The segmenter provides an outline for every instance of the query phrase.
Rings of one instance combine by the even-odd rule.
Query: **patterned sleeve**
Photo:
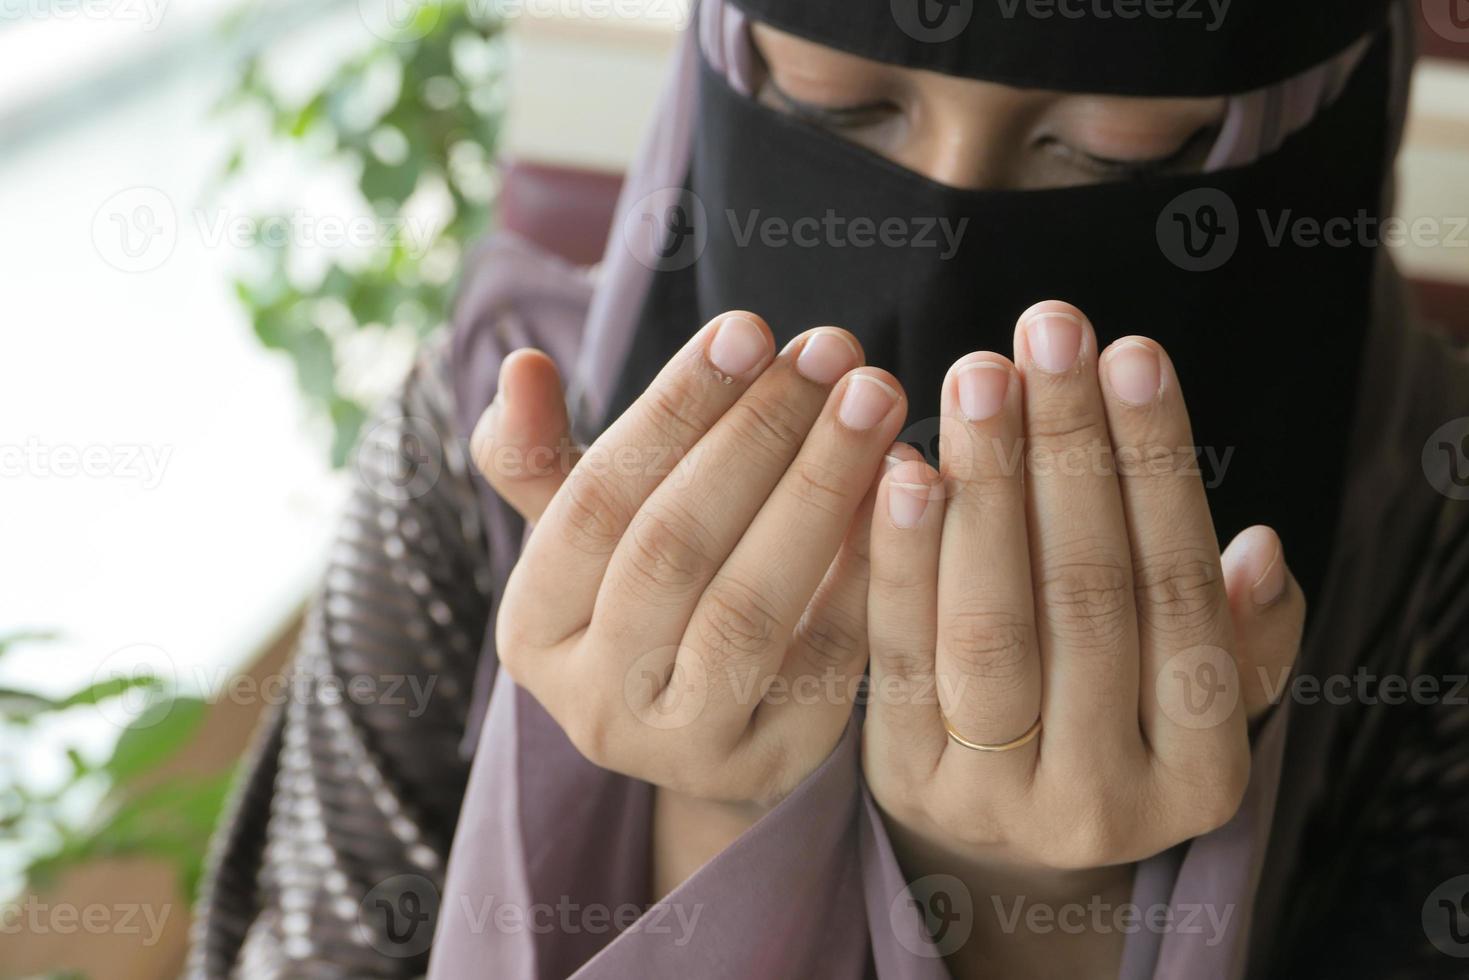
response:
[[[281,702],[263,720],[227,818],[217,835],[186,976],[195,979],[401,978],[425,973],[440,888],[470,766],[459,750],[468,717],[473,678],[490,608],[486,541],[465,447],[456,436],[443,345],[425,353],[400,390],[371,421],[353,473],[354,485],[321,588],[310,608]]]

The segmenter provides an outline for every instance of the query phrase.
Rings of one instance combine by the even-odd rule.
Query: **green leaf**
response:
[[[93,684],[69,695],[57,703],[57,711],[81,705],[94,705],[142,687],[153,687],[161,690],[163,683],[158,677],[150,675],[114,677]]]
[[[173,755],[188,742],[204,717],[206,705],[204,701],[190,697],[173,697],[160,699],[143,712],[139,719],[127,728],[118,739],[111,755],[101,768],[117,785],[124,785],[134,778],[152,769]]]

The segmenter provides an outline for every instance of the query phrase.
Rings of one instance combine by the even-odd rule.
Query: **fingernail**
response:
[[[1026,336],[1031,358],[1042,370],[1051,373],[1063,373],[1069,371],[1075,366],[1080,350],[1082,335],[1082,326],[1074,316],[1062,313],[1043,313],[1031,318],[1026,324]]]
[[[884,456],[884,473],[888,472],[896,466],[901,464],[904,460],[900,457],[892,454],[888,454]]]
[[[808,338],[796,362],[796,368],[801,375],[814,382],[825,385],[834,384],[849,371],[858,366],[860,358],[857,350],[841,335],[831,331],[819,331]]]
[[[1267,606],[1275,602],[1283,595],[1286,585],[1286,569],[1281,548],[1277,546],[1275,554],[1270,563],[1254,584],[1252,588],[1252,598],[1258,606]]]
[[[745,317],[731,316],[721,322],[708,349],[709,360],[719,372],[732,378],[744,375],[763,361],[769,352],[769,344],[765,334],[757,325]]]
[[[990,418],[1001,412],[1009,386],[1009,370],[1006,366],[990,361],[977,361],[962,367],[958,374],[958,389],[960,408],[965,418],[970,421],[982,421]]]
[[[885,383],[869,375],[859,374],[850,377],[839,410],[838,417],[842,424],[854,430],[862,431],[872,428],[885,417],[897,401],[897,392]]]
[[[923,484],[894,482],[889,484],[888,493],[888,501],[890,517],[895,526],[902,529],[910,529],[916,527],[921,521],[928,507],[931,491],[929,487]]]
[[[1161,365],[1157,352],[1149,345],[1138,342],[1128,342],[1113,349],[1108,355],[1106,368],[1111,387],[1119,398],[1130,405],[1140,406],[1152,403],[1157,397],[1161,382]]]

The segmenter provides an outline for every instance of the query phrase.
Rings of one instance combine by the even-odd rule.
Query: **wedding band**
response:
[[[948,718],[942,716],[948,736],[960,745],[973,750],[992,753],[1009,751],[1025,745],[1034,739],[1039,733],[1041,729],[1041,720],[1039,716],[1031,727],[1023,734],[1017,738],[1004,743],[994,744],[984,744],[970,741],[958,733]]]

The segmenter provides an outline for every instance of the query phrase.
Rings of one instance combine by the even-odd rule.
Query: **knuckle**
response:
[[[662,438],[671,446],[681,446],[692,445],[703,433],[706,427],[701,417],[699,391],[697,387],[684,383],[675,383],[657,387],[648,393],[650,414],[654,425],[658,427]]]
[[[703,648],[720,660],[737,662],[764,657],[775,641],[777,619],[770,604],[756,590],[728,579],[713,585],[706,591],[695,619],[698,639]]]
[[[843,668],[849,665],[866,651],[865,629],[854,617],[834,609],[824,609],[819,614],[807,613],[797,625],[796,636],[809,666],[818,671]]]
[[[790,467],[787,487],[794,498],[804,507],[830,517],[845,517],[852,497],[852,491],[844,485],[839,472],[813,460],[798,458]]]
[[[1031,441],[1045,445],[1073,447],[1096,444],[1110,446],[1110,441],[1103,417],[1098,413],[1067,403],[1041,398],[1033,408],[1027,405],[1026,432]]]
[[[1099,645],[1114,644],[1124,635],[1132,605],[1130,571],[1117,561],[1099,556],[1084,560],[1067,560],[1052,565],[1040,583],[1040,595],[1048,618],[1055,628],[1069,639]]]
[[[953,659],[965,674],[1007,689],[1018,687],[1023,683],[1030,667],[1034,644],[1032,626],[1021,617],[991,610],[962,609],[953,613],[944,629],[942,642],[944,655]]]
[[[623,503],[605,482],[587,476],[579,477],[575,473],[560,490],[565,496],[559,515],[563,535],[570,546],[588,556],[600,558],[610,555],[621,539],[625,512]]]
[[[692,515],[685,513],[669,513],[660,509],[638,516],[631,529],[632,564],[645,579],[662,587],[686,588],[703,581],[713,566],[712,549],[709,532]]]
[[[811,420],[802,417],[784,400],[766,396],[751,389],[741,398],[725,417],[736,433],[741,445],[762,447],[776,454],[783,454],[784,448],[801,445],[805,438]]]
[[[1185,549],[1147,558],[1139,563],[1135,583],[1139,616],[1148,627],[1164,632],[1195,630],[1213,623],[1221,611],[1222,572],[1217,561],[1203,550]]]

